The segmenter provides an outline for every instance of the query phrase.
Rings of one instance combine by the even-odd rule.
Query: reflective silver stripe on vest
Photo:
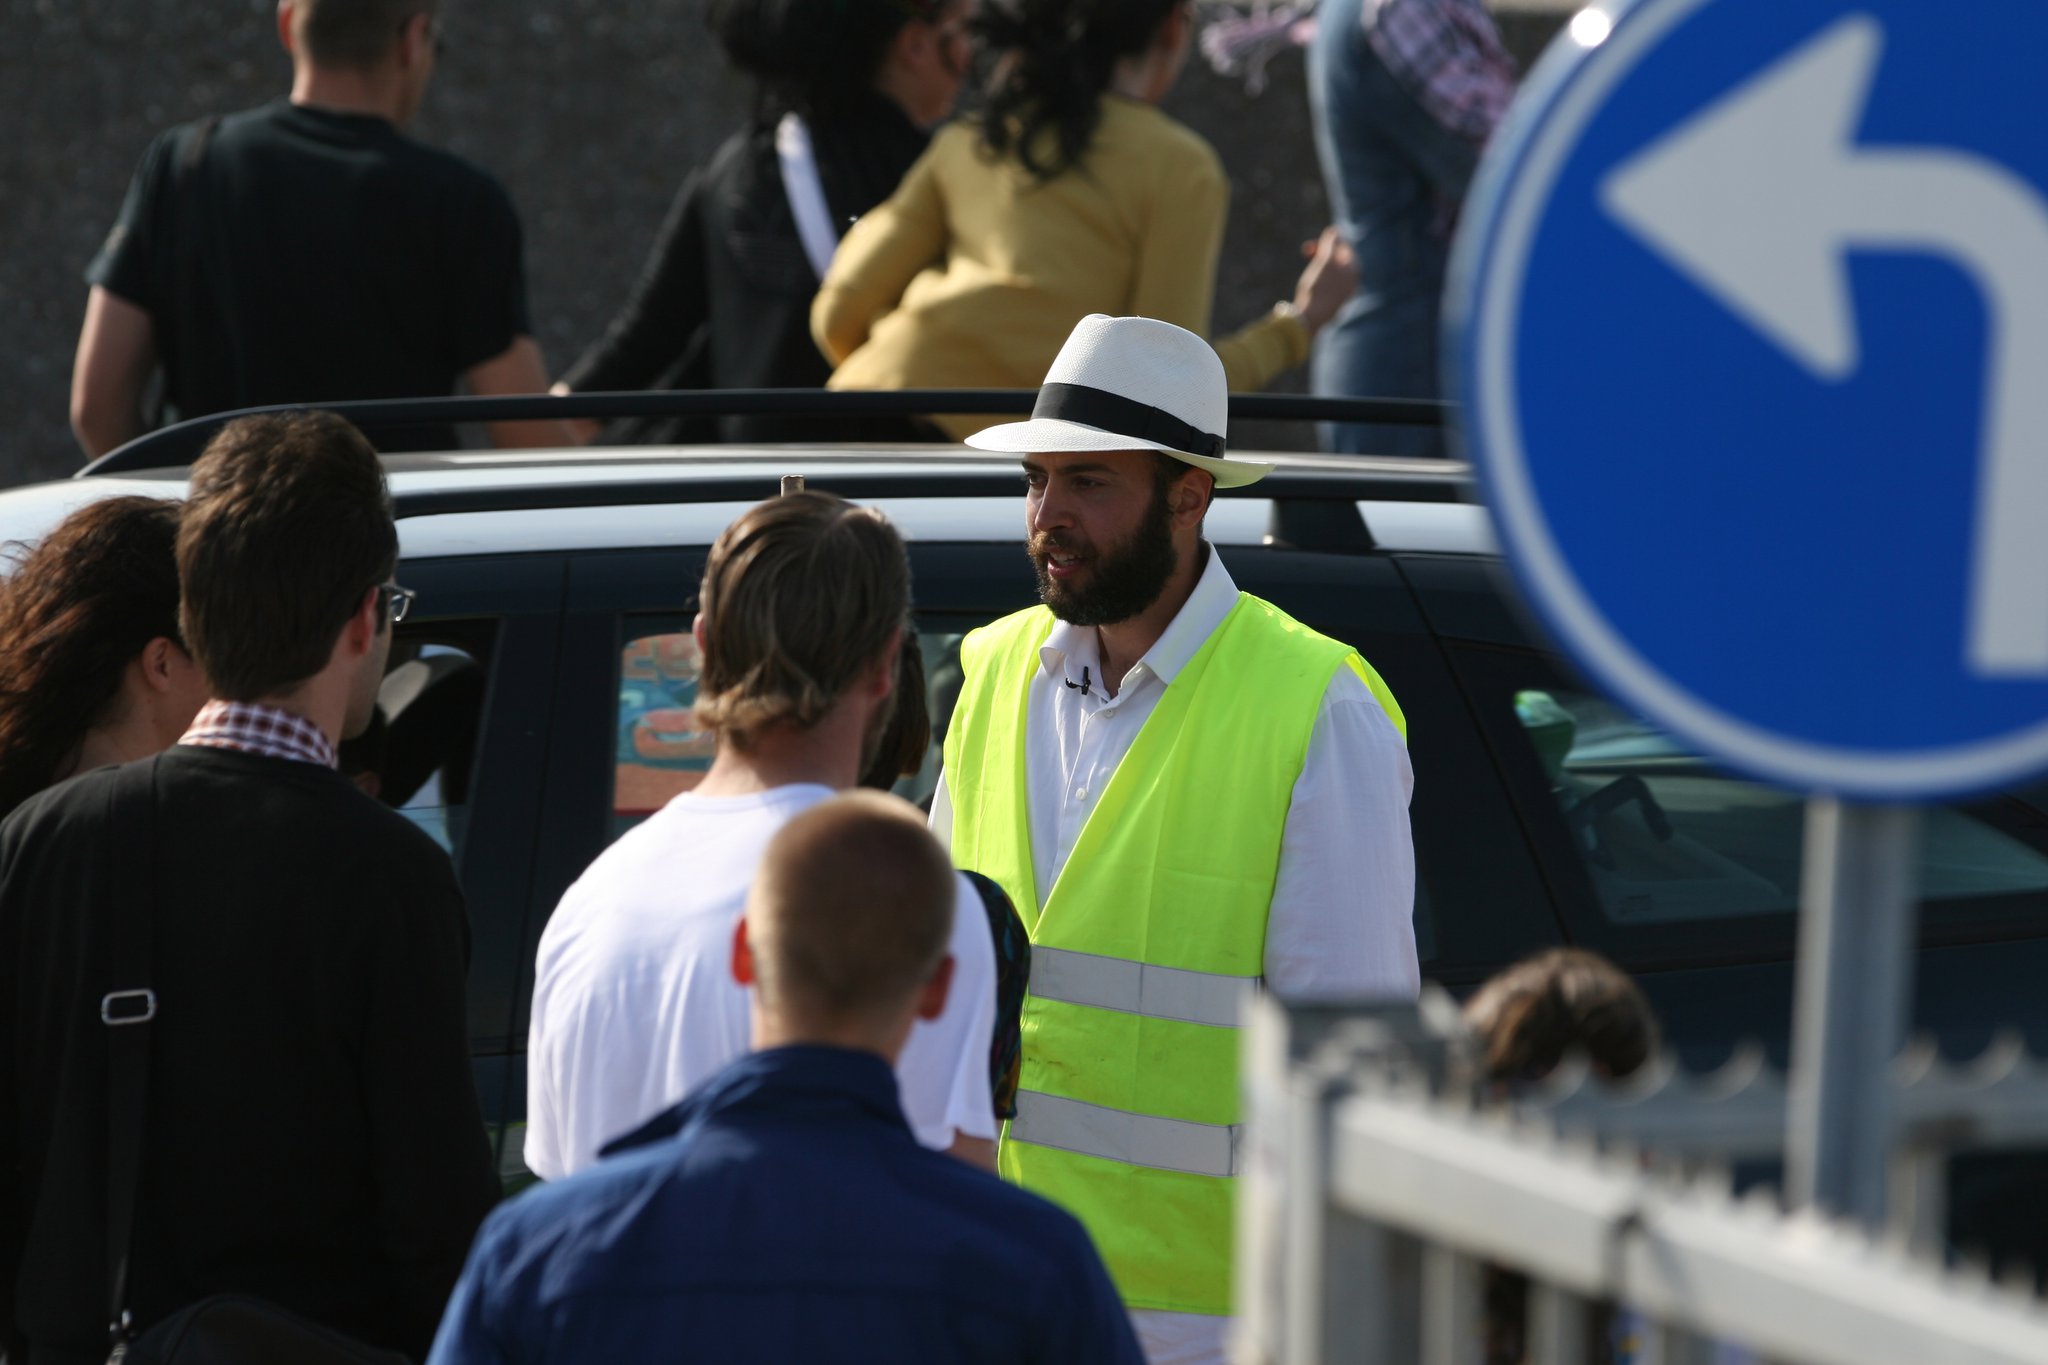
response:
[[[1204,973],[1034,945],[1030,955],[1028,993],[1044,1000],[1098,1007],[1153,1018],[1224,1027],[1237,1027],[1245,998],[1251,994],[1258,978]]]
[[[1009,1122],[1008,1139],[1134,1165],[1212,1177],[1228,1177],[1237,1174],[1241,1125],[1212,1125],[1137,1114],[1032,1091],[1019,1091],[1017,1116]]]

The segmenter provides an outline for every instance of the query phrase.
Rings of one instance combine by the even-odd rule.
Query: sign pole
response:
[[[1892,1108],[1893,1064],[1909,1026],[1917,911],[1914,871],[1919,815],[1914,807],[1861,805],[1817,796],[1808,802],[1787,1137],[1787,1182],[1791,1205],[1860,1220],[1874,1231],[1883,1219],[1888,1164],[1895,1137]]]

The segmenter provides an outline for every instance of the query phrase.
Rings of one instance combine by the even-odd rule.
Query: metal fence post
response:
[[[1881,1227],[1884,1211],[1889,1156],[1894,1134],[1892,1067],[1910,1015],[1912,956],[1917,915],[1914,880],[1917,812],[1911,808],[1856,805],[1817,796],[1808,805],[1787,1140],[1788,1191],[1795,1206],[1813,1206]]]
[[[1480,1357],[1483,1267],[1480,1262],[1444,1244],[1428,1243],[1422,1250],[1422,1365],[1470,1365]]]
[[[1268,997],[1259,997],[1246,1004],[1241,1066],[1245,1132],[1237,1199],[1234,1280],[1235,1319],[1229,1357],[1237,1365],[1277,1365],[1281,1358],[1286,1312],[1288,1209],[1292,1194],[1286,1160],[1289,1120],[1289,1019],[1283,1007]]]
[[[1283,1244],[1285,1271],[1282,1360],[1287,1365],[1320,1365],[1327,1357],[1323,1333],[1330,1299],[1331,1278],[1325,1258],[1325,1234],[1330,1200],[1328,1152],[1328,1081],[1314,1065],[1300,1068],[1289,1080],[1286,1100],[1288,1119],[1282,1152],[1287,1174]],[[1357,1287],[1361,1300],[1385,1290],[1383,1285],[1367,1284]]]
[[[1931,1256],[1938,1255],[1945,1241],[1947,1213],[1948,1152],[1939,1146],[1910,1141],[1897,1147],[1890,1163],[1888,1189],[1888,1221],[1890,1228],[1912,1251]]]
[[[1525,1356],[1530,1365],[1586,1365],[1594,1359],[1591,1349],[1593,1342],[1591,1305],[1589,1301],[1557,1286],[1532,1281],[1529,1286]]]

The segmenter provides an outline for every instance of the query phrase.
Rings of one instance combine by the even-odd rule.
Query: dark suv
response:
[[[1015,459],[960,449],[776,447],[389,456],[402,545],[400,581],[417,590],[383,695],[391,720],[383,793],[450,849],[467,890],[475,932],[470,1011],[478,1078],[508,1172],[517,1171],[525,1103],[524,1045],[535,943],[560,894],[608,842],[703,772],[710,748],[691,723],[697,660],[688,625],[703,555],[719,529],[789,475],[883,509],[908,538],[936,716],[949,713],[962,633],[1036,599],[1022,543],[1023,485]],[[1709,1064],[1752,1035],[1782,1057],[1789,1018],[1803,816],[1798,797],[1726,775],[1596,694],[1525,627],[1504,583],[1487,517],[1459,463],[1278,454],[1269,479],[1217,498],[1206,530],[1239,585],[1357,648],[1380,669],[1407,712],[1415,771],[1416,927],[1425,975],[1460,989],[1533,950],[1565,942],[1595,947],[1640,977],[1689,1062]],[[1929,812],[1920,862],[1923,908],[1917,1018],[1954,1054],[1982,1049],[1999,1026],[2024,1027],[2037,1049],[2048,1045],[2048,802],[2034,792]],[[0,493],[0,539],[35,539],[81,500],[118,493],[180,494],[183,469],[133,469]],[[936,751],[905,794],[926,797],[936,776]]]

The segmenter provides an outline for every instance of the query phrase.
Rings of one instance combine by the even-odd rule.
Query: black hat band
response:
[[[1224,436],[1208,433],[1159,408],[1108,391],[1084,385],[1047,382],[1041,388],[1032,413],[1033,419],[1059,419],[1099,428],[1121,435],[1168,446],[1179,452],[1220,459],[1227,449]]]

